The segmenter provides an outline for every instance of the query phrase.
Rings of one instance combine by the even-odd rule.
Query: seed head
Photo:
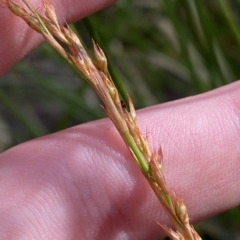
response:
[[[93,40],[93,45],[94,53],[95,63],[96,67],[104,73],[108,75],[107,62],[106,56],[105,55],[103,51],[99,46],[100,45],[96,44]]]

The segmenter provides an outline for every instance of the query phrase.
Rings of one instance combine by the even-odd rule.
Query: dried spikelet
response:
[[[98,44],[97,44],[93,41],[94,54],[95,62],[96,67],[100,70],[105,74],[108,75],[107,60],[105,55],[103,51],[99,46]]]
[[[49,3],[49,1],[44,0],[42,1],[45,13],[45,16],[50,20],[56,25],[59,30],[60,28],[58,22],[57,16],[56,15],[55,10],[52,4]]]
[[[164,232],[171,240],[186,240],[186,238],[185,238],[178,232],[176,232],[164,225],[159,224],[161,223],[156,222],[157,224]]]

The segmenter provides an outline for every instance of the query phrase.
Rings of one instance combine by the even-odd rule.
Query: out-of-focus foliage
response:
[[[95,39],[104,50],[109,60],[111,73],[124,98],[126,97],[126,88],[138,108],[181,98],[207,91],[231,82],[240,78],[240,17],[239,13],[240,1],[224,0],[203,1],[199,0],[164,0],[160,1],[152,0],[121,0],[112,6],[77,23],[73,26],[80,34],[86,46],[91,52],[91,37]],[[98,99],[90,88],[68,64],[58,56],[54,50],[46,44],[42,44],[39,48],[30,54],[18,64],[0,80],[0,151],[21,142],[84,122],[104,117]],[[205,239],[240,239],[240,210],[237,208],[200,224],[199,231]]]

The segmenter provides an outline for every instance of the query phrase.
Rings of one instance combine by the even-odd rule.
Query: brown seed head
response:
[[[58,24],[58,20],[56,15],[55,10],[53,6],[50,2],[51,1],[45,0],[42,1],[43,4],[45,15],[48,19],[52,21],[57,27],[59,29],[60,29]]]
[[[163,172],[162,157],[161,151],[160,149],[157,153],[153,153],[149,164],[150,166],[151,174],[154,181],[155,182],[156,182],[159,187],[163,192],[167,193],[168,191],[166,184],[165,178]]]
[[[182,199],[178,198],[175,195],[175,206],[176,214],[181,223],[186,224],[190,223],[189,222],[189,218],[188,217],[186,205],[184,203]]]
[[[156,223],[163,231],[171,240],[188,240],[186,239],[178,232],[176,232],[171,229],[165,225],[159,224],[161,223],[156,222]]]
[[[80,49],[82,49],[80,50],[85,53],[83,54],[87,56],[87,54],[82,45],[82,44],[76,34],[68,27],[67,28],[65,27],[61,27],[61,31],[64,35],[67,40],[68,40],[69,44],[69,45],[73,44]]]
[[[108,75],[107,60],[105,55],[103,51],[99,46],[98,44],[97,44],[93,41],[94,54],[95,62],[96,67],[100,70],[107,75]]]

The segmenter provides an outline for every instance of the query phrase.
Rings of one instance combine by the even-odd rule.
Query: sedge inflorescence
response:
[[[71,64],[81,73],[92,87],[103,102],[103,108],[105,112],[112,121],[127,146],[131,152],[135,160],[161,203],[166,211],[176,230],[172,230],[164,225],[158,224],[161,228],[171,239],[190,240],[200,240],[201,238],[190,224],[187,209],[182,199],[176,196],[167,186],[163,172],[162,157],[162,151],[152,152],[150,148],[147,140],[141,133],[138,126],[136,112],[132,100],[128,96],[128,102],[123,104],[123,102],[120,98],[118,91],[108,71],[107,60],[102,49],[93,40],[94,59],[91,59],[77,36],[67,25],[63,26],[59,25],[55,10],[52,4],[47,0],[43,0],[44,16],[38,13],[30,3],[26,0],[22,0],[26,6],[25,8],[10,0],[0,0],[4,5],[12,11],[12,13],[22,18],[30,27],[43,36],[45,40],[49,43]],[[66,46],[68,49],[66,52]]]

